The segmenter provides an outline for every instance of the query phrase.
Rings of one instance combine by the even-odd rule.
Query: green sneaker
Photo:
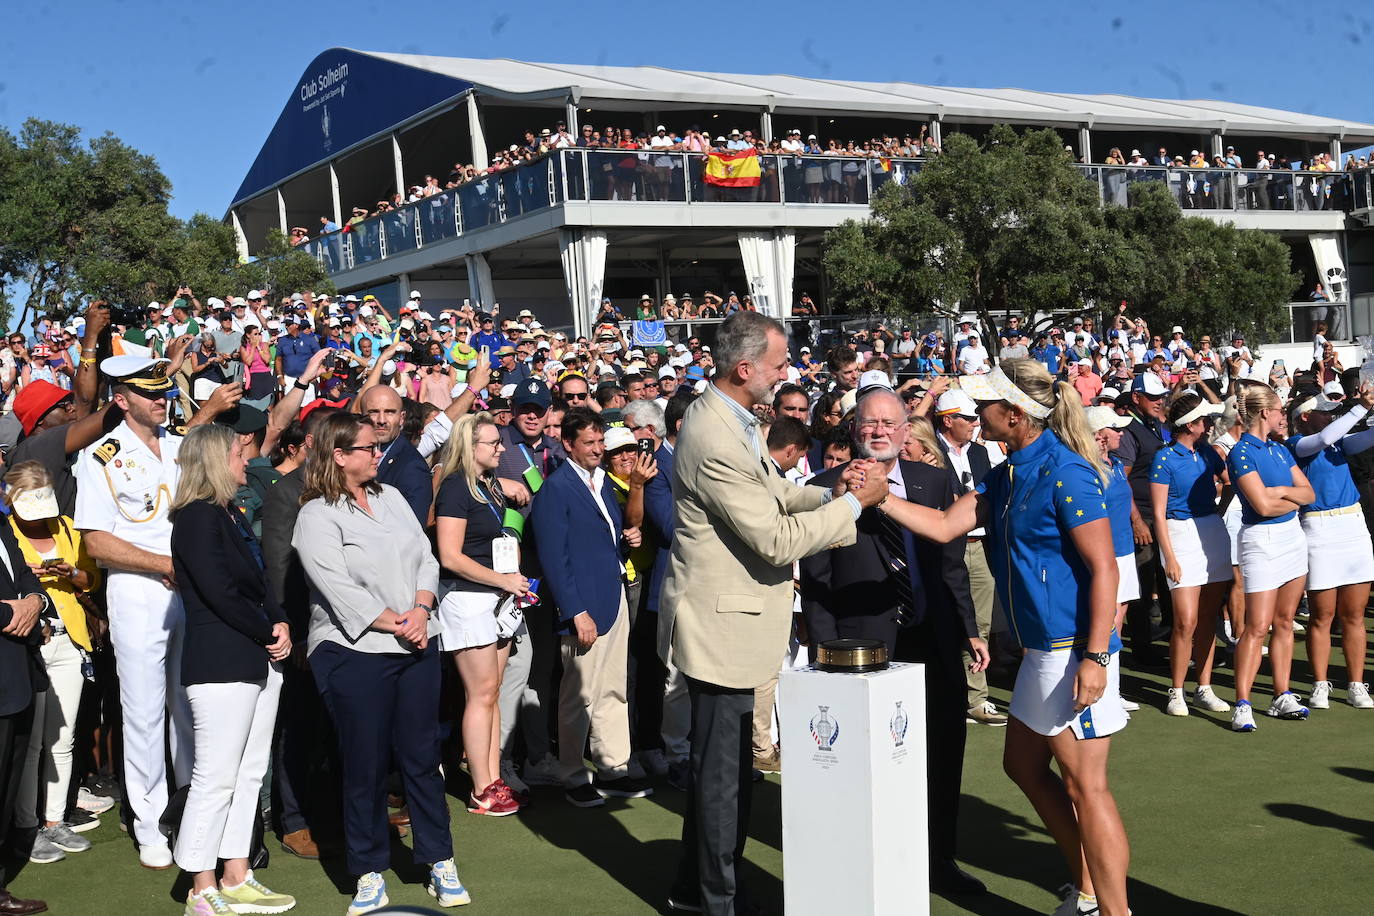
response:
[[[244,883],[234,888],[222,883],[219,892],[231,911],[237,914],[274,914],[283,913],[295,907],[296,901],[294,897],[273,892],[255,879],[251,869],[247,874]]]
[[[186,904],[182,916],[228,916],[233,913],[224,897],[214,888],[209,888],[201,893],[188,893]]]

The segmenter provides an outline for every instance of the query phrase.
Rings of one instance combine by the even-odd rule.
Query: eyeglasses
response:
[[[575,392],[570,393],[564,393],[565,400],[570,401],[575,401],[586,400],[588,397],[588,393],[584,392],[579,393]]]
[[[380,454],[385,451],[384,446],[379,443],[375,443],[371,445],[358,445],[346,447],[342,447],[338,450],[348,452],[367,451],[376,454]]]
[[[892,432],[900,428],[905,424],[901,422],[871,419],[867,419],[859,422],[856,427],[863,432],[880,431]]]
[[[493,447],[494,448],[498,448],[503,444],[499,436],[497,439],[488,441],[486,440],[479,440],[474,442],[474,445]]]

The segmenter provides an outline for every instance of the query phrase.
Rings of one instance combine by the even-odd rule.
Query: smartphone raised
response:
[[[648,455],[652,455],[654,451],[653,441],[649,438],[638,439],[637,446],[638,450],[641,454]]]

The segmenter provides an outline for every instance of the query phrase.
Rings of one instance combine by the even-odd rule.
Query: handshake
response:
[[[840,498],[846,493],[852,493],[864,508],[875,506],[882,502],[889,494],[887,476],[879,462],[868,459],[857,459],[850,462],[845,468],[833,491],[836,498]]]

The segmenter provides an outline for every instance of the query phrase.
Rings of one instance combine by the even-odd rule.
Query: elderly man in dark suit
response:
[[[812,645],[832,638],[861,637],[885,641],[891,657],[925,665],[928,774],[928,825],[932,889],[942,892],[972,894],[986,891],[981,881],[961,870],[955,862],[955,842],[964,748],[965,651],[973,657],[969,668],[985,669],[988,658],[986,643],[978,637],[962,544],[938,545],[915,538],[872,507],[859,516],[855,543],[830,549],[801,560],[801,603]],[[948,508],[963,491],[952,471],[899,459],[908,434],[908,419],[901,398],[889,389],[877,387],[860,396],[854,419],[854,435],[860,457],[877,462],[867,473],[886,476],[890,492],[911,501],[940,509]],[[810,482],[817,487],[832,488],[844,473],[843,465],[819,475]]]
[[[14,820],[14,813],[33,717],[33,705],[36,692],[48,689],[47,677],[39,650],[44,638],[37,620],[49,601],[32,570],[27,566],[9,524],[0,525],[0,647],[0,846],[4,846]],[[25,916],[46,911],[48,906],[41,901],[17,899],[6,890],[8,879],[0,856],[0,913],[4,916]]]

